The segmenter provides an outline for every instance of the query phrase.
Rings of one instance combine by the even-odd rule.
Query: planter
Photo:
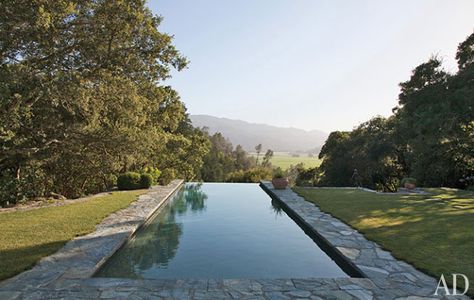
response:
[[[272,183],[275,189],[284,189],[288,186],[289,182],[288,182],[287,178],[273,178],[272,181]]]
[[[412,190],[416,188],[416,185],[414,183],[410,183],[406,182],[405,184],[404,182],[404,187],[408,190]]]

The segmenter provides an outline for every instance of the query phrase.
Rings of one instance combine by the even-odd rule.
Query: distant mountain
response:
[[[306,131],[301,129],[280,127],[263,124],[250,123],[240,120],[236,120],[205,115],[190,115],[190,119],[195,127],[208,127],[210,133],[220,132],[231,141],[234,146],[240,144],[246,151],[255,151],[254,147],[261,142],[264,150],[269,149],[280,152],[318,152],[324,143],[328,135],[324,132],[317,130]]]

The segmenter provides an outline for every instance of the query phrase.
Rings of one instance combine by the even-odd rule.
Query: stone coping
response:
[[[52,255],[41,259],[32,269],[24,272],[14,277],[0,283],[0,290],[10,286],[26,286],[39,287],[44,286],[60,278],[90,278],[110,256],[125,243],[138,228],[145,223],[152,214],[178,189],[183,185],[184,180],[175,180],[166,186],[153,186],[148,193],[140,195],[137,200],[133,202],[127,207],[112,214],[107,217],[97,226],[95,231],[86,235],[78,237],[70,241],[62,248]]]
[[[314,204],[307,201],[289,188],[282,190],[274,189],[270,182],[262,181],[261,186],[271,197],[279,201],[291,213],[310,230],[322,239],[326,243],[342,258],[349,264],[355,268],[378,288],[385,290],[397,290],[398,294],[407,296],[422,296],[436,298],[433,294],[438,283],[436,279],[427,275],[405,262],[398,260],[374,242],[368,240],[359,232],[343,222],[329,214],[323,212]],[[470,299],[467,297],[459,297],[459,299]],[[387,294],[385,299],[391,299]],[[448,299],[454,299],[451,295]]]
[[[365,299],[409,299],[413,300],[426,298],[406,298],[397,290],[382,290],[376,287],[369,279],[361,278],[347,278],[325,279],[321,278],[307,279],[234,279],[212,280],[201,279],[153,280],[146,279],[142,280],[110,278],[91,278],[87,279],[64,279],[58,280],[44,287],[28,287],[21,290],[0,290],[0,299],[312,299],[316,300],[325,299],[342,299],[346,300]]]
[[[98,226],[95,232],[71,241],[55,254],[43,259],[32,269],[16,276],[0,284],[0,299],[343,299],[347,300],[358,299],[456,299],[455,297],[437,298],[432,296],[436,281],[405,263],[395,260],[389,253],[382,250],[376,244],[366,240],[363,236],[340,221],[320,211],[317,207],[298,196],[290,190],[276,190],[268,183],[262,183],[262,188],[286,206],[285,210],[290,210],[299,217],[337,250],[338,254],[354,264],[367,278],[318,278],[248,279],[233,279],[213,280],[203,279],[143,280],[116,278],[95,278],[91,277],[107,258],[111,256],[182,184],[182,181],[176,181],[165,187],[154,188],[128,207],[109,216]]]

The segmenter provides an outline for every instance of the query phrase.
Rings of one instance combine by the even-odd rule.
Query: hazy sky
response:
[[[447,70],[457,70],[454,58],[457,45],[474,31],[474,0],[398,0],[394,1],[306,0],[196,0],[162,0],[149,2],[149,7],[164,18],[161,30],[174,35],[174,44],[190,61],[189,68],[174,75],[168,82],[178,91],[191,114],[207,114],[281,126],[323,130],[327,132],[335,130],[348,130],[376,115],[388,116],[396,104],[399,91],[398,83],[409,78],[411,70],[435,53],[442,57]]]

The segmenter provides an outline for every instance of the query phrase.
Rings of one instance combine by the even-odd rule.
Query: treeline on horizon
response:
[[[159,175],[163,184],[175,178],[190,180],[224,180],[226,173],[252,168],[256,165],[240,146],[235,149],[218,149],[220,136],[210,136],[207,132],[192,126],[183,103],[176,91],[164,83],[173,69],[179,71],[187,67],[188,61],[172,44],[172,37],[158,30],[162,18],[153,15],[142,0],[94,1],[90,0],[70,1],[44,0],[1,2],[0,28],[0,205],[38,197],[48,197],[55,193],[71,198],[111,189],[116,183],[118,175],[129,171]],[[212,166],[216,161],[222,163],[223,171],[214,170],[220,166]]]
[[[336,131],[330,134],[319,155],[323,161],[321,167],[301,172],[300,179],[308,184],[327,186],[354,186],[354,169],[357,169],[360,182],[363,186],[386,191],[396,191],[402,178],[407,177],[416,179],[418,185],[429,187],[437,187],[474,188],[474,32],[466,40],[459,44],[456,56],[458,71],[452,74],[443,69],[441,60],[437,57],[433,57],[413,70],[409,80],[400,84],[401,91],[399,95],[398,104],[393,110],[393,115],[387,118],[376,117],[362,124],[350,132]]]

